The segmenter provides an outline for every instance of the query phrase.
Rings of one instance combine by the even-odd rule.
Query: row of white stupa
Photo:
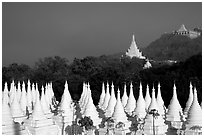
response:
[[[54,95],[52,87],[52,83],[46,84],[45,89],[42,85],[41,96],[39,94],[38,87],[37,83],[32,85],[28,79],[28,85],[26,90],[24,81],[22,85],[22,91],[20,86],[20,82],[18,82],[18,87],[15,86],[14,81],[11,83],[10,90],[8,90],[7,82],[5,83],[4,90],[2,94],[2,134],[19,134],[24,135],[28,134],[37,135],[41,134],[42,135],[50,135],[48,134],[55,135],[62,134],[61,130],[63,123],[66,127],[66,125],[71,125],[74,118],[73,115],[74,109],[69,91],[68,90],[68,85],[66,81],[65,87],[59,107],[59,112],[55,117],[51,110],[54,110],[54,104],[57,102],[54,102]]]
[[[60,113],[59,111],[58,117],[52,117],[51,108],[53,108],[52,98],[54,96],[51,84],[47,84],[45,88],[45,95],[41,93],[41,99],[39,99],[39,92],[37,86],[32,85],[31,90],[29,85],[26,94],[25,87],[25,83],[22,84],[22,92],[20,92],[20,86],[16,87],[12,81],[10,90],[9,92],[6,83],[3,94],[3,116],[2,127],[3,134],[15,134],[14,130],[16,130],[15,126],[13,121],[21,123],[22,121],[25,122],[24,127],[32,134],[61,134],[62,123],[66,125],[71,125],[74,119],[73,114],[75,110],[72,103],[72,99],[69,92],[67,82],[65,83],[65,87],[61,102],[59,107]],[[131,83],[130,88],[130,94],[128,98],[126,91],[126,86],[125,84],[124,93],[122,99],[120,99],[120,92],[118,88],[117,100],[116,101],[113,83],[111,90],[111,96],[109,93],[109,86],[107,82],[106,94],[104,83],[102,87],[102,92],[99,103],[99,108],[104,109],[106,117],[111,117],[117,122],[124,122],[127,129],[131,123],[127,119],[126,113],[136,115],[140,118],[145,118],[145,122],[144,129],[145,134],[152,134],[152,116],[147,113],[147,110],[157,109],[160,115],[156,122],[155,122],[157,134],[164,134],[167,127],[164,123],[165,120],[168,121],[176,127],[181,125],[182,120],[185,121],[186,130],[193,126],[202,126],[202,115],[201,108],[197,100],[197,93],[195,87],[193,96],[192,85],[190,85],[190,91],[189,98],[186,104],[186,108],[184,110],[184,114],[187,119],[188,120],[182,119],[182,110],[178,101],[176,93],[176,88],[174,84],[174,93],[171,101],[167,111],[164,106],[163,100],[161,96],[160,85],[158,87],[158,91],[157,98],[155,98],[155,91],[153,87],[152,94],[152,99],[149,94],[148,84],[147,87],[146,96],[144,100],[142,93],[142,87],[140,84],[140,91],[139,96],[136,102],[133,93],[133,87]],[[85,83],[83,86],[83,91],[80,99],[79,104],[81,108],[81,112],[83,116],[90,116],[93,121],[94,125],[97,126],[101,123],[101,118],[99,118],[98,113],[95,106],[94,106],[91,94],[90,85]],[[25,105],[31,115],[29,118],[26,115]],[[28,134],[27,132],[25,133],[25,130],[21,130],[21,134]],[[18,100],[18,96],[17,92],[21,93],[20,99]],[[30,101],[32,105],[28,105]],[[162,117],[166,115],[166,119]],[[28,86],[30,83],[28,80]],[[42,92],[44,89],[42,86]]]
[[[149,87],[147,84],[146,95],[143,99],[142,86],[140,82],[140,87],[139,96],[136,102],[133,92],[133,87],[130,83],[130,93],[128,98],[126,90],[126,84],[124,87],[124,92],[121,100],[120,97],[120,92],[118,88],[118,97],[116,102],[114,90],[114,86],[112,83],[111,90],[111,96],[109,90],[109,85],[107,82],[106,94],[105,91],[105,87],[103,83],[99,104],[98,106],[105,112],[105,117],[112,117],[116,123],[119,122],[128,123],[127,118],[125,112],[131,115],[136,116],[141,119],[144,119],[145,122],[144,127],[144,134],[152,134],[153,126],[152,116],[148,113],[153,109],[158,110],[159,115],[155,122],[156,134],[165,134],[168,128],[172,128],[181,129],[181,126],[184,124],[186,128],[186,134],[192,134],[190,128],[194,126],[198,126],[202,127],[202,111],[197,99],[197,92],[195,87],[193,95],[193,88],[190,83],[190,89],[189,98],[186,104],[186,107],[183,112],[181,107],[177,98],[176,87],[174,83],[173,95],[167,110],[165,106],[164,107],[164,102],[161,95],[160,84],[158,86],[158,91],[157,98],[155,98],[155,90],[153,86],[152,93],[152,98],[150,97],[149,92]]]

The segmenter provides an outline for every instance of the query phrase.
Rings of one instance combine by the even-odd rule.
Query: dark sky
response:
[[[136,2],[132,3],[56,3],[22,3],[2,3],[2,10],[2,65],[5,66],[15,62],[20,64],[22,63],[27,64],[32,66],[39,58],[58,55],[58,56],[65,57],[71,62],[74,58],[80,58],[88,56],[99,56],[104,54],[108,55],[120,52],[124,52],[130,47],[133,32],[135,35],[136,41],[139,47],[144,47],[157,38],[164,32],[171,32],[178,29],[181,24],[185,24],[188,29],[192,29],[195,27],[202,27],[202,3],[165,3],[152,3],[148,2],[144,3],[140,3]]]

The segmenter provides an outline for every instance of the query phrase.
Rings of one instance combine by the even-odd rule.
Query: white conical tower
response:
[[[17,95],[16,93],[17,97],[17,100],[20,101],[21,97],[21,92],[22,94],[21,90],[20,81],[18,81],[17,93],[16,91]]]
[[[32,101],[33,107],[35,105],[36,101],[36,95],[35,84],[33,82],[31,90],[32,96]]]
[[[191,105],[193,101],[193,88],[191,83],[190,81],[190,85],[189,96],[187,103],[186,101],[186,106],[184,110],[184,114],[186,118],[188,113],[188,112]]]
[[[116,102],[116,101],[115,95],[114,86],[112,82],[111,89],[111,96],[109,100],[108,105],[105,111],[105,116],[107,117],[111,117],[113,113]]]
[[[158,107],[159,111],[158,109],[159,113],[160,114],[163,116],[165,115],[166,109],[164,105],[164,102],[161,95],[161,87],[159,82],[158,84],[158,88],[157,99]]]
[[[146,59],[144,58],[146,57],[142,56],[142,52],[140,52],[136,44],[134,34],[132,37],[132,42],[130,47],[126,53],[126,56],[129,56],[130,58],[135,57],[142,59]]]
[[[9,95],[7,94],[9,94],[7,82],[5,82],[4,89],[2,96],[3,96],[3,99],[8,105],[9,101]]]
[[[2,135],[13,135],[17,134],[15,132],[17,129],[15,127],[11,112],[10,108],[8,104],[8,93],[6,96],[5,94],[3,99],[2,106]],[[5,86],[4,91],[5,92],[9,93],[5,90],[7,90]],[[5,85],[6,86],[7,86],[6,82]]]
[[[167,125],[165,125],[164,120],[160,114],[156,117],[158,118],[154,118],[154,126],[153,123],[153,118],[152,114],[149,113],[153,110],[155,110],[156,113],[158,113],[158,106],[157,101],[155,97],[155,90],[153,85],[152,93],[152,97],[151,102],[148,109],[148,112],[145,118],[144,131],[144,133],[148,135],[152,135],[153,133],[153,125],[155,128],[155,134],[158,135],[164,135],[167,130]]]
[[[85,108],[85,106],[88,101],[88,85],[85,83],[84,82],[83,89],[83,93],[81,98],[82,98],[80,102],[79,103],[80,108],[81,106],[81,112],[83,112]]]
[[[47,119],[45,115],[44,116],[44,112],[42,108],[40,98],[39,92],[37,89],[36,94],[36,101],[34,109],[31,117],[33,121],[34,120],[40,120],[38,121],[43,120]]]
[[[22,87],[22,91],[20,101],[20,105],[22,110],[24,114],[26,114],[27,106],[27,97],[25,88],[25,84],[23,81]]]
[[[190,128],[194,126],[198,126],[202,127],[202,111],[200,106],[198,102],[197,95],[197,91],[195,87],[194,90],[193,101],[191,107],[189,108],[188,115],[186,122],[186,130],[190,130]]]
[[[30,133],[32,135],[57,135],[59,131],[59,128],[54,123],[52,119],[47,119],[44,113],[41,105],[40,98],[38,90],[36,90],[36,101],[34,109],[32,114],[29,118],[24,121],[25,122],[24,124],[26,128],[27,126],[27,129]]]
[[[145,107],[147,111],[148,109],[148,108],[151,102],[151,98],[149,92],[149,85],[147,84],[146,92],[145,101]]]
[[[133,115],[135,115],[139,118],[145,118],[146,114],[145,106],[146,108],[145,99],[144,101],[142,90],[142,85],[140,81],[140,88],[139,95],[138,99],[136,103],[136,106],[133,113],[135,114]]]
[[[86,117],[90,116],[91,120],[93,121],[93,125],[96,126],[98,126],[101,122],[102,119],[98,117],[98,113],[95,106],[94,107],[93,100],[91,95],[91,91],[89,85],[88,86],[88,96],[87,94],[88,98],[88,101],[85,107],[85,109],[83,115],[84,116],[88,116]]]
[[[116,125],[119,121],[120,122],[124,123],[126,128],[128,128],[130,125],[129,121],[126,119],[128,119],[124,110],[120,97],[120,91],[118,88],[117,95],[117,100],[116,104],[114,108],[114,113],[113,111],[112,119],[115,121]]]
[[[65,112],[64,113],[66,116],[67,112],[68,114],[69,112],[71,108],[70,108],[72,100],[68,89],[68,84],[66,80],[65,85],[65,87],[64,92],[62,96],[62,98],[60,104],[60,110]]]
[[[79,101],[79,105],[81,105],[84,99],[85,95],[85,83],[83,81],[83,88],[81,96]]]
[[[32,111],[32,104],[33,100],[32,96],[31,87],[30,80],[28,80],[27,87],[27,105],[29,113],[33,112]]]
[[[123,107],[125,107],[127,103],[128,99],[126,88],[126,84],[125,82],[124,88],[124,92],[122,97],[122,101]]]
[[[40,100],[42,109],[45,115],[46,114],[50,114],[51,112],[51,111],[47,102],[45,98],[44,89],[44,88],[42,85],[41,92],[41,99]]]
[[[10,86],[9,97],[9,104],[11,105],[13,101],[14,97],[14,93],[16,92],[14,80],[13,80]]]
[[[45,90],[45,101],[46,101],[49,108],[52,106],[52,100],[51,93],[49,87],[50,89],[49,84],[50,83],[46,83]]]
[[[174,82],[173,95],[173,96],[168,107],[168,111],[166,115],[166,120],[168,121],[172,121],[170,122],[175,121],[181,121],[182,119],[182,109],[179,102],[177,98],[176,87]]]
[[[102,92],[100,96],[99,105],[98,103],[99,108],[101,108],[103,104],[105,96],[105,86],[103,81],[102,86]]]
[[[129,97],[127,103],[125,107],[125,111],[130,115],[132,115],[132,113],[134,110],[136,106],[136,102],[135,98],[133,94],[133,86],[131,82],[130,87],[130,92]]]
[[[104,112],[106,108],[107,108],[110,97],[109,89],[109,85],[107,81],[106,90],[106,96],[105,94],[104,102],[102,106],[102,110],[104,110]]]
[[[14,97],[13,101],[11,105],[11,109],[12,117],[15,117],[13,118],[17,117],[24,116],[23,112],[17,98],[16,92],[14,90]]]

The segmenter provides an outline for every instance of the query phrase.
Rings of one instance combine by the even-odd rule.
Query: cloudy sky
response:
[[[195,27],[202,27],[202,3],[140,3],[136,2],[132,3],[72,3],[30,3],[2,3],[2,63],[4,67],[15,62],[20,64],[23,63],[32,66],[40,58],[57,55],[66,58],[71,61],[75,58],[82,58],[88,56],[99,56],[104,54],[108,55],[120,52],[125,52],[130,46],[132,34],[134,33],[138,47],[144,47],[157,38],[164,32],[171,32],[178,29],[181,24],[185,24],[188,29],[192,29]]]

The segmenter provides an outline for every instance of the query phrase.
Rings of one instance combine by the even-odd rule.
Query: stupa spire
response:
[[[109,89],[109,85],[107,81],[106,90],[106,94],[104,100],[104,102],[102,106],[102,108],[105,112],[106,107],[107,108],[110,97]]]
[[[146,90],[145,103],[145,107],[147,111],[148,109],[148,108],[151,102],[151,98],[149,92],[149,85],[147,84]]]
[[[109,100],[108,105],[105,111],[106,111],[105,116],[107,117],[111,117],[113,113],[116,102],[115,94],[113,82],[112,81],[111,90],[111,96]]]
[[[164,115],[166,110],[164,109],[166,109],[164,105],[164,102],[161,95],[161,89],[160,82],[158,83],[158,87],[157,100],[159,112],[161,115]]]
[[[23,81],[22,87],[22,91],[20,101],[21,108],[24,114],[26,114],[27,103],[27,99],[25,87],[25,83]]]
[[[127,103],[125,107],[125,111],[130,115],[132,115],[132,113],[134,110],[136,106],[136,102],[135,98],[133,94],[133,86],[131,81],[130,88],[130,92]]]
[[[99,108],[101,108],[103,104],[105,96],[105,86],[103,81],[102,86],[102,92],[100,96],[99,105],[98,103]]]
[[[122,101],[123,107],[125,107],[127,103],[128,98],[126,88],[126,82],[124,85],[124,92],[122,97]]]
[[[136,115],[140,118],[144,118],[146,116],[146,112],[145,108],[146,104],[145,106],[145,101],[143,97],[142,89],[142,85],[140,81],[140,83],[139,96],[137,102],[136,101],[136,106],[134,110],[134,115]]]
[[[187,103],[186,101],[186,106],[184,110],[184,115],[187,116],[188,112],[193,101],[193,87],[190,81],[190,85],[189,96]]]
[[[191,134],[192,135],[194,134],[191,132],[196,132],[191,129],[189,129],[195,126],[202,127],[202,110],[198,102],[197,93],[197,91],[195,87],[194,89],[193,101],[191,107],[189,108],[188,115],[185,125],[186,127],[186,134],[189,135]]]

